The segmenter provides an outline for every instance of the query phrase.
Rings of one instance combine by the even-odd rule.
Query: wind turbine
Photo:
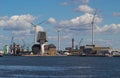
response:
[[[58,51],[60,51],[60,30],[57,30],[58,34]]]
[[[36,29],[37,25],[40,25],[46,22],[46,20],[45,20],[37,24],[34,24],[32,23],[30,24],[34,26],[34,44],[36,44]]]
[[[95,18],[97,10],[95,10],[95,12],[93,16],[91,24],[92,24],[92,45],[94,45],[94,26]]]
[[[61,37],[60,32],[64,30],[62,29],[58,29],[60,28],[54,30],[58,31],[57,32],[58,39],[57,44],[58,45],[57,48],[58,48],[57,51],[59,52],[61,48]]]

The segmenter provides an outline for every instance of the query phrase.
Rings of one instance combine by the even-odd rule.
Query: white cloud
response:
[[[103,27],[101,29],[103,33],[119,33],[120,31],[120,24],[109,24],[111,25],[106,25]]]
[[[64,2],[60,5],[65,6],[69,5],[69,3],[68,2]]]
[[[98,25],[94,24],[93,27],[94,25],[94,32],[97,33],[101,33],[102,31],[102,30]]]
[[[67,6],[71,4],[88,4],[89,2],[89,0],[69,0],[60,4],[63,6]]]
[[[9,17],[8,16],[0,17],[0,26],[3,27],[4,30],[9,31],[13,31],[11,32],[18,35],[19,34],[23,35],[27,34],[31,34],[29,33],[34,30],[32,30],[33,28],[34,27],[30,24],[32,23],[38,18],[35,16],[33,16],[29,14],[24,14],[26,15],[16,15]],[[43,31],[43,28],[40,26],[36,29],[41,30]]]
[[[94,25],[95,27],[94,26],[94,31],[95,33],[104,34],[115,34],[120,33],[119,29],[120,31],[120,24],[111,24],[109,25],[105,25],[102,27]]]
[[[51,16],[48,20],[48,23],[56,23],[56,20],[52,17]]]
[[[40,31],[44,31],[43,27],[38,25],[36,27],[36,33],[38,33]],[[33,34],[35,30],[34,26],[30,31],[31,34]]]
[[[89,3],[89,0],[83,0],[83,3]]]
[[[85,4],[89,3],[89,0],[71,0],[72,3],[79,4]]]
[[[86,13],[83,15],[69,20],[66,20],[59,22],[60,27],[61,26],[78,26],[76,27],[86,26],[86,24],[91,24],[92,20],[94,16],[93,14]],[[101,23],[103,19],[100,17],[96,16],[94,21],[95,21],[96,24]]]
[[[37,18],[29,14],[26,15],[15,15],[10,17],[4,16],[6,17],[1,17],[0,20],[1,18],[0,22],[0,26],[1,26],[6,30],[11,30],[16,31],[17,30],[18,31],[23,30],[21,31],[25,30],[30,29],[31,25],[30,23],[34,21],[34,20]]]
[[[82,5],[78,6],[75,10],[75,11],[79,12],[92,13],[94,12],[94,9],[87,5]]]
[[[43,26],[37,26],[36,29],[37,32],[42,31],[43,31],[45,30],[41,27]]]
[[[115,12],[114,11],[113,16],[120,16],[120,12]]]
[[[15,31],[12,31],[13,34],[17,36],[18,35],[30,35],[29,31],[30,32],[31,31],[27,30],[25,31],[17,31],[19,32]]]
[[[60,30],[64,31],[69,34],[74,33],[76,33],[78,31],[87,32],[87,33],[91,31],[91,23],[94,16],[91,12],[92,12],[95,10],[89,7],[90,6],[85,5],[85,9],[83,6],[83,9],[80,10],[86,13],[82,15],[68,20],[56,21],[55,18],[51,18],[49,19],[49,23],[50,23],[55,26],[59,29],[62,29]],[[96,13],[95,17],[94,24],[94,32],[97,33],[101,34],[106,33],[114,34],[115,33],[120,33],[119,29],[120,31],[120,24],[113,24],[101,26],[98,25],[103,21],[103,18],[98,16]],[[114,16],[119,16],[119,13],[114,13]],[[83,32],[82,34],[84,34]]]
[[[71,38],[69,35],[63,35],[61,36],[60,34],[60,40],[67,40]],[[53,40],[58,40],[58,36],[48,36],[48,39]]]
[[[50,23],[53,25],[58,29],[60,29],[60,30],[65,32],[66,33],[70,34],[73,33],[73,34],[79,32],[77,31],[82,31],[83,33],[83,31],[87,33],[91,30],[91,23],[94,16],[93,14],[85,13],[85,14],[75,18],[68,20],[63,20],[58,22],[57,20],[55,23]],[[103,18],[102,18],[97,15],[96,14],[95,18],[94,22],[95,20],[94,24],[98,25],[98,24],[102,22]],[[98,30],[101,31],[101,28],[100,28],[97,26],[95,28],[97,32]]]
[[[65,33],[69,33],[72,34],[70,32],[74,33],[78,31],[83,31],[81,32],[85,31],[83,32],[89,31],[87,33],[91,31],[91,25],[92,19],[94,15],[92,14],[86,13],[84,15],[68,20],[64,20],[57,22],[56,20],[55,23],[51,23],[57,27],[59,28],[57,29],[61,28],[61,30],[67,32]],[[105,25],[101,27],[97,25],[100,25],[98,24],[102,22],[103,18],[102,18],[97,15],[96,14],[94,25],[94,32],[97,33],[102,33],[100,34],[107,33],[113,34],[116,33],[120,33],[119,29],[120,31],[120,24],[115,24]],[[75,32],[72,32],[73,31]]]

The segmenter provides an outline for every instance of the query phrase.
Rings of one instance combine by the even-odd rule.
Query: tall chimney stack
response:
[[[72,49],[74,49],[74,38],[72,38]]]

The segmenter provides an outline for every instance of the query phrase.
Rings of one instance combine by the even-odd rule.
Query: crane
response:
[[[79,43],[79,48],[81,44],[83,40],[83,39],[82,37]]]
[[[25,39],[22,39],[23,45],[23,50],[28,51],[29,49],[29,48],[26,44],[24,40]]]

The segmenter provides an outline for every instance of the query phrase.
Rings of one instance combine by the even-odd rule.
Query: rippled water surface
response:
[[[120,57],[89,57],[71,56],[65,57],[67,56],[55,57],[43,57],[37,56],[39,57],[35,57],[29,56],[31,57],[23,56],[3,56],[5,57],[0,57],[0,78],[120,78]]]

